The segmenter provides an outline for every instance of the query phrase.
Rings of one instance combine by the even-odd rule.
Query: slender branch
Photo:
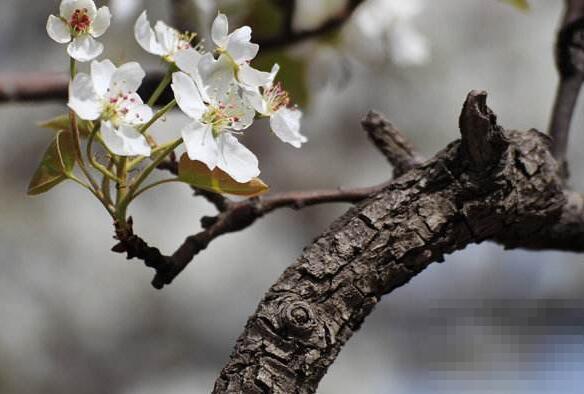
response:
[[[372,142],[385,157],[394,168],[394,178],[396,178],[422,163],[423,159],[415,150],[410,141],[406,138],[402,132],[380,114],[374,111],[370,111],[361,122],[363,128],[368,134]]]
[[[67,100],[69,79],[67,74],[63,73],[43,73],[31,72],[29,73],[0,73],[0,103],[13,102],[29,102],[60,101]],[[152,71],[147,74],[139,90],[141,97],[150,97],[160,83],[166,73],[163,71]],[[168,87],[160,97],[159,104],[164,105],[173,99],[172,93]]]
[[[566,8],[563,20],[558,35],[556,45],[556,61],[560,77],[549,127],[549,133],[552,138],[552,153],[561,165],[562,174],[563,178],[568,178],[567,151],[570,126],[574,111],[584,79],[584,0],[566,0]]]
[[[295,7],[284,3],[290,3],[295,0],[284,1],[281,2],[284,13],[284,18],[285,22],[281,33],[277,36],[256,40],[256,42],[264,50],[276,49],[292,45],[310,39],[319,37],[331,32],[343,26],[350,17],[354,10],[365,0],[350,0],[347,5],[346,9],[337,15],[326,21],[321,25],[316,28],[310,30],[296,31],[292,30],[292,20]]]

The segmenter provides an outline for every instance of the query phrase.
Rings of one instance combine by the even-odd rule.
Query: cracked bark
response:
[[[228,363],[222,371],[214,387],[214,393],[312,393],[340,351],[383,295],[405,284],[433,262],[442,261],[444,255],[481,241],[502,236],[506,239],[528,239],[559,220],[566,202],[557,165],[550,152],[549,138],[533,129],[525,132],[505,131],[496,124],[496,117],[485,104],[485,92],[471,92],[464,106],[460,121],[462,140],[454,142],[431,160],[408,172],[371,197],[351,209],[313,242],[267,292],[239,339]]]

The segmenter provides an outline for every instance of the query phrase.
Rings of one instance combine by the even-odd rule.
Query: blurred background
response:
[[[167,288],[158,292],[150,286],[152,271],[109,250],[114,245],[112,223],[97,201],[74,184],[63,184],[41,197],[26,197],[27,184],[51,138],[51,132],[37,128],[35,123],[65,112],[65,102],[0,104],[0,393],[87,393],[158,394],[207,393],[263,293],[309,242],[348,207],[344,205],[318,206],[298,212],[284,210],[268,215],[249,229],[217,239]],[[300,151],[273,139],[262,121],[245,135],[244,142],[259,156],[263,179],[276,191],[343,186],[367,186],[386,180],[392,172],[360,130],[359,119],[371,108],[384,112],[428,157],[458,137],[457,118],[464,98],[471,88],[489,91],[489,104],[506,128],[546,130],[557,79],[551,52],[563,1],[530,0],[531,9],[524,13],[498,0],[367,0],[338,35],[267,56],[284,57],[290,66],[287,85],[305,112],[303,131],[310,140]],[[445,264],[434,264],[407,285],[384,298],[323,379],[318,393],[581,393],[584,374],[584,256],[554,252],[507,251],[486,242],[447,257]],[[0,3],[0,73],[19,71],[65,71],[68,64],[64,47],[51,41],[44,30],[47,16],[58,11],[59,1],[5,0]],[[213,213],[213,207],[194,197],[187,186],[171,185],[142,196],[131,208],[137,233],[170,254],[187,236],[198,231],[200,216]],[[149,70],[162,69],[159,61],[141,50],[133,39],[132,26],[141,9],[148,9],[151,22],[160,19],[172,24],[169,0],[110,0],[114,20],[104,39],[106,55],[117,63],[137,59]],[[297,29],[314,27],[344,7],[345,0],[299,0],[294,22]],[[584,189],[584,156],[579,148],[584,142],[582,104],[578,105],[569,151],[574,189]],[[216,1],[193,1],[193,25],[204,37],[216,9]],[[248,0],[220,2],[235,24],[254,21],[259,31],[270,23],[245,14]],[[177,111],[158,126],[155,134],[162,140],[175,136],[186,121]]]

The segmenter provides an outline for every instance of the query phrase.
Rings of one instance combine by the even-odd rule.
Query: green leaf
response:
[[[284,88],[289,92],[292,102],[302,107],[306,106],[309,101],[308,76],[308,67],[306,61],[302,59],[292,57],[284,51],[271,51],[262,53],[254,60],[254,66],[259,69],[265,71],[270,71],[274,63],[278,63],[281,67],[276,80],[281,82]]]
[[[73,170],[75,162],[75,154],[73,138],[69,132],[59,130],[45,153],[39,167],[33,176],[28,188],[27,194],[32,196],[41,194],[49,190],[69,177]]]
[[[528,11],[530,7],[528,1],[526,0],[499,0],[509,4],[522,11]]]
[[[222,194],[229,194],[250,197],[265,193],[269,188],[260,178],[254,178],[250,181],[246,183],[238,183],[226,173],[218,168],[211,171],[204,163],[197,161],[190,160],[186,154],[182,154],[179,164],[179,180],[201,189]]]
[[[51,119],[38,123],[38,126],[42,128],[46,128],[54,130],[54,131],[69,130],[70,124],[69,115],[61,115]],[[81,119],[77,119],[77,124],[81,137],[88,137],[92,128],[90,121],[83,120]]]

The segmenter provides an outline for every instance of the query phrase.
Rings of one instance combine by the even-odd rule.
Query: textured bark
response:
[[[518,239],[527,239],[558,220],[566,203],[558,173],[558,167],[549,150],[549,138],[534,130],[505,132],[495,124],[495,116],[485,105],[485,93],[471,91],[461,116],[462,140],[453,143],[431,160],[396,180],[380,192],[351,209],[310,245],[294,264],[290,266],[266,294],[238,340],[230,360],[219,376],[214,389],[214,393],[312,393],[346,342],[359,327],[381,297],[407,282],[433,262],[442,261],[444,255],[501,234]]]

